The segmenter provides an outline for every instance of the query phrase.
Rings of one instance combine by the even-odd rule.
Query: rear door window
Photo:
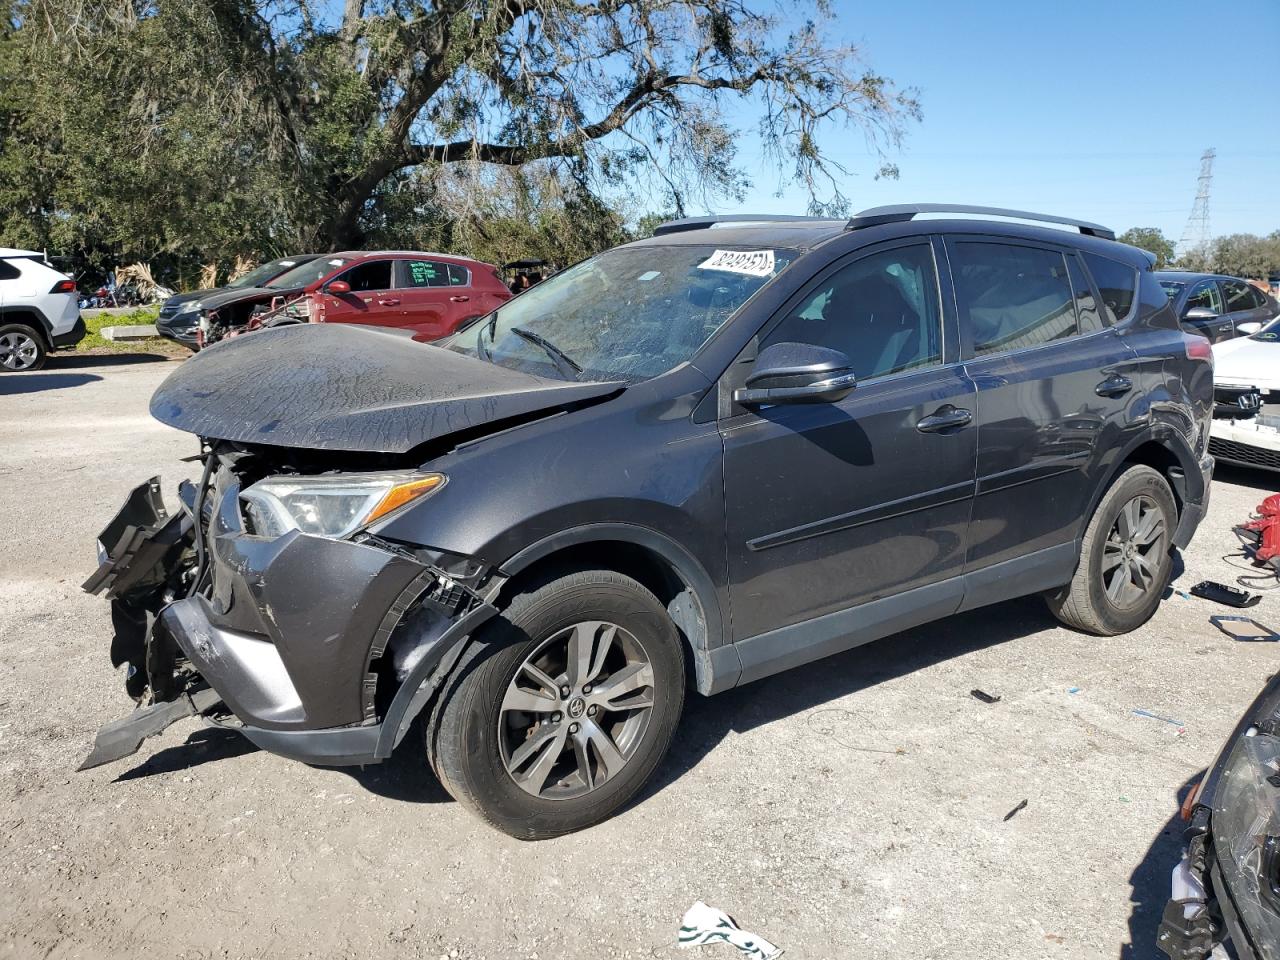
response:
[[[968,331],[974,356],[1029,348],[1076,335],[1078,331],[1073,293],[1064,254],[1049,249],[981,241],[958,241],[951,247],[951,267],[962,329]]]
[[[400,286],[409,288],[436,287],[447,286],[451,284],[449,265],[443,262],[421,259],[400,261],[401,278]]]
[[[387,290],[391,288],[391,272],[392,262],[388,260],[362,262],[344,273],[338,278],[348,283],[354,292]]]
[[[1135,268],[1103,256],[1085,252],[1083,256],[1097,286],[1102,300],[1102,312],[1104,320],[1108,325],[1115,325],[1128,319],[1133,309],[1139,273]]]

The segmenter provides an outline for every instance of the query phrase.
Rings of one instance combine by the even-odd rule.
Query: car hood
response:
[[[301,292],[302,288],[288,288],[246,287],[242,288],[221,289],[204,298],[202,302],[202,309],[206,311],[221,308],[231,304],[251,300],[269,301],[276,296],[293,296]]]
[[[162,309],[172,306],[177,306],[217,292],[218,288],[210,288],[183,293],[172,296],[165,300]]]
[[[626,386],[615,382],[578,383],[533,376],[438,347],[387,335],[355,325],[302,324],[255,332],[215,344],[185,362],[161,384],[151,400],[151,412],[160,422],[206,438],[307,449],[399,453],[451,434],[490,426],[614,395]]]
[[[1280,339],[1267,341],[1248,338],[1237,338],[1214,345],[1213,349],[1214,361],[1214,378],[1217,383],[1224,383],[1262,386],[1280,381]]]

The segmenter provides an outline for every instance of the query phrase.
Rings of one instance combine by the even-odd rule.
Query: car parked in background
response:
[[[294,268],[318,258],[319,254],[301,254],[265,262],[221,287],[197,290],[172,296],[161,307],[156,326],[160,335],[194,350],[198,349],[197,337],[201,312],[207,300],[218,294],[258,288]]]
[[[1175,271],[1157,271],[1155,275],[1168,295],[1183,328],[1202,334],[1214,343],[1254,333],[1271,320],[1280,315],[1280,305],[1273,297],[1242,279],[1220,275]]]
[[[227,292],[202,300],[200,339],[205,344],[261,328],[300,323],[351,323],[393,328],[409,332],[415,340],[426,342],[447,336],[467,321],[488,313],[512,297],[496,267],[476,260],[446,254],[405,251],[347,252],[326,255],[296,267],[259,287]]]
[[[650,238],[605,251],[545,280],[438,344],[403,342],[346,324],[274,329],[206,351],[172,373],[151,399],[152,415],[199,440],[201,481],[180,487],[181,511],[165,515],[155,478],[137,488],[100,538],[101,566],[84,587],[113,598],[113,664],[128,662],[127,692],[157,702],[102,730],[87,767],[121,758],[176,718],[213,711],[261,747],[316,764],[362,764],[388,758],[410,729],[425,730],[425,754],[447,790],[491,824],[521,838],[550,837],[600,821],[638,793],[670,746],[689,687],[711,695],[961,611],[1037,592],[1066,624],[1102,637],[1131,631],[1153,616],[1171,574],[1174,549],[1188,544],[1206,510],[1213,460],[1205,452],[1212,403],[1211,346],[1181,329],[1145,255],[1099,225],[986,207],[924,205],[876,208],[848,220],[743,216],[672,221]]]
[[[80,316],[78,291],[74,281],[48,264],[41,252],[0,247],[0,372],[33,371],[43,366],[48,353],[54,350],[72,348],[85,337],[85,325]]]
[[[1255,333],[1216,344],[1213,349],[1215,361],[1215,410],[1208,450],[1219,460],[1243,466],[1280,471],[1280,347],[1280,318],[1276,318]]]

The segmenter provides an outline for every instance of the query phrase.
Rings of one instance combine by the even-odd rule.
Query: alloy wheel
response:
[[[1168,535],[1164,515],[1154,500],[1141,494],[1128,501],[1120,510],[1104,545],[1101,563],[1103,585],[1110,602],[1120,609],[1128,609],[1141,604],[1155,584],[1167,546]]]
[[[0,336],[0,365],[9,370],[18,371],[27,369],[34,365],[39,356],[39,347],[33,337],[15,330]]]
[[[499,713],[499,747],[503,764],[513,781],[527,793],[544,799],[561,800],[583,796],[618,776],[644,739],[654,704],[654,670],[648,654],[635,636],[616,624],[600,621],[584,621],[559,631],[540,644],[523,660],[507,687]]]

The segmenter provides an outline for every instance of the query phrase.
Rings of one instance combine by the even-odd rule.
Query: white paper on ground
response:
[[[718,943],[730,943],[746,956],[760,960],[774,960],[782,955],[782,950],[763,938],[748,931],[741,930],[727,914],[698,900],[684,915],[678,934],[678,942],[681,947],[690,947]]]

